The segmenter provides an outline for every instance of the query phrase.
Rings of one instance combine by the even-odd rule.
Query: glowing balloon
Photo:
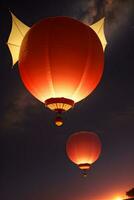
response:
[[[77,132],[71,135],[68,140],[66,146],[66,151],[69,159],[74,163],[82,170],[84,171],[84,175],[88,174],[87,173],[87,170],[89,170],[90,166],[98,159],[101,152],[101,142],[98,136],[93,132],[83,131],[79,131],[81,132]]]
[[[55,17],[51,18],[45,19],[36,24],[28,31],[23,40],[20,51],[19,60],[19,67],[20,75],[24,84],[31,94],[46,105],[50,109],[59,113],[66,111],[73,107],[75,103],[83,99],[89,95],[96,87],[100,80],[103,72],[104,58],[103,48],[99,39],[96,33],[88,26],[78,21],[71,18],[65,17]]]

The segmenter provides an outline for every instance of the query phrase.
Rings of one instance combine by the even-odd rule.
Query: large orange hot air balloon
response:
[[[88,96],[95,88],[99,82],[103,73],[104,57],[103,49],[100,41],[96,33],[88,26],[78,21],[71,18],[65,17],[52,17],[41,21],[36,24],[28,31],[23,40],[20,51],[19,60],[19,67],[20,75],[26,87],[36,98],[42,102],[50,109],[60,114],[61,113],[70,109],[77,102]],[[56,121],[56,125],[62,125],[62,120],[59,116]]]
[[[84,176],[88,175],[87,174],[88,169],[89,170],[91,165],[98,159],[101,152],[101,142],[98,136],[93,132],[84,131],[80,131],[80,132],[75,133],[70,136],[67,142],[66,147],[66,151],[68,156],[70,160],[74,163],[81,169]]]

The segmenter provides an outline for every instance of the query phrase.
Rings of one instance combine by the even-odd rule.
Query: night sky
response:
[[[113,200],[117,196],[123,196],[125,192],[134,187],[134,68],[134,0],[99,0],[76,0],[52,0],[46,1],[36,0],[32,2],[31,1],[3,1],[0,8],[0,75],[1,79],[0,90],[1,92],[0,105],[0,200],[101,200]],[[52,16],[70,16],[90,24],[104,16],[106,17],[105,24],[105,32],[108,43],[105,52],[105,63],[103,76],[100,83],[90,96],[77,104],[75,108],[64,114],[64,124],[61,128],[54,126],[53,121],[55,114],[49,110],[40,102],[33,97],[25,88],[20,78],[17,63],[12,70],[12,61],[9,49],[6,44],[11,28],[11,17],[8,8],[22,21],[30,27],[40,19]],[[93,165],[86,179],[82,177],[78,168],[68,160],[65,150],[65,146],[68,136],[77,131],[87,130],[96,132],[102,140],[102,152],[100,158]]]

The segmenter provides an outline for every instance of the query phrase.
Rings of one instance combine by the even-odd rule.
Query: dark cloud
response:
[[[86,24],[92,24],[101,18],[104,17],[106,18],[106,25],[105,23],[106,34],[108,38],[108,39],[118,34],[122,31],[122,27],[127,25],[130,21],[130,16],[131,18],[134,8],[134,4],[133,0],[100,0],[102,1],[94,0],[86,0],[82,1],[78,1],[74,3],[72,3],[72,16],[82,21]]]
[[[107,33],[110,37],[110,35],[115,35],[121,32],[123,27],[128,25],[129,22],[130,24],[130,18],[132,15],[134,7],[134,2],[131,0],[105,0],[104,3],[104,15],[106,16],[107,22]]]
[[[14,95],[14,97],[12,97],[12,101],[8,101],[6,105],[6,110],[1,118],[0,125],[1,128],[5,130],[14,129],[12,128],[17,128],[21,129],[21,127],[20,125],[28,118],[27,114],[26,114],[29,109],[33,110],[35,113],[36,109],[35,109],[37,105],[35,101],[32,100],[28,94],[24,91],[19,91],[19,93]]]
[[[86,24],[92,24],[95,20],[99,16],[102,14],[102,9],[99,5],[97,0],[86,0],[82,1],[78,1],[73,4],[71,5],[73,5],[72,12],[73,14],[72,15],[76,18],[82,21]]]

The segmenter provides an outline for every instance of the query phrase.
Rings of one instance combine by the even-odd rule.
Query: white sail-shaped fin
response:
[[[12,26],[9,38],[8,39],[7,44],[10,50],[12,57],[13,65],[18,61],[20,48],[21,44],[22,41],[25,35],[28,31],[30,28],[23,23],[18,19],[17,18],[14,14],[11,13],[12,17]]]
[[[96,33],[98,36],[102,44],[103,48],[104,51],[105,49],[105,48],[107,44],[107,43],[104,31],[104,18],[102,18],[102,19],[91,25],[90,26]]]

